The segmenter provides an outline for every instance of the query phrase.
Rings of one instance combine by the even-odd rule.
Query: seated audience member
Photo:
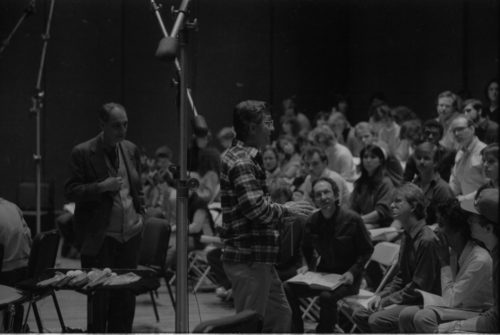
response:
[[[316,331],[320,333],[330,333],[334,331],[337,321],[337,301],[346,296],[358,293],[363,273],[364,265],[370,257],[373,251],[371,240],[360,216],[356,213],[340,205],[338,187],[332,179],[323,177],[314,181],[313,185],[312,196],[319,211],[313,213],[306,223],[303,246],[304,253],[307,264],[300,269],[298,273],[304,273],[310,269],[314,271],[341,274],[342,285],[333,291],[312,289],[308,286],[290,283],[285,284],[285,291],[292,310],[292,332],[303,333],[304,329],[298,298],[305,297],[319,296],[320,316]],[[318,266],[315,258],[314,253],[320,258]]]
[[[498,113],[500,105],[499,104],[499,82],[496,78],[489,81],[486,87],[486,92],[487,104],[486,102],[487,107],[485,110],[490,119],[499,122],[499,113]]]
[[[423,127],[423,140],[432,143],[436,145],[439,159],[437,171],[438,171],[441,177],[445,182],[449,181],[451,173],[455,160],[456,151],[443,147],[440,143],[440,141],[443,136],[443,127],[436,119],[430,119],[425,121]],[[413,180],[415,176],[418,172],[416,166],[414,155],[411,155],[406,164],[404,171],[404,180],[408,182]]]
[[[499,173],[498,167],[499,153],[499,148],[498,143],[491,143],[481,150],[483,172],[487,180],[486,184],[482,185],[481,188],[498,188],[499,184],[498,185]]]
[[[3,259],[0,260],[1,267],[0,278],[0,284],[8,286],[14,286],[21,281],[27,279],[28,275],[28,264],[32,243],[30,230],[25,221],[21,209],[13,203],[0,197],[0,244],[3,248]],[[16,305],[14,311],[13,330],[16,332],[21,332],[24,309],[22,305]],[[6,310],[3,316],[4,325],[0,325],[0,329],[9,329],[7,322],[11,319],[10,312]],[[2,319],[0,314],[0,321]]]
[[[498,251],[499,229],[498,213],[499,199],[499,194],[498,189],[484,189],[476,194],[475,206],[480,215],[470,215],[469,222],[472,238],[482,242],[489,251],[493,261],[493,306],[487,311],[477,316],[465,320],[453,321],[440,324],[437,330],[441,333],[459,332],[464,333],[472,332],[483,333],[499,333],[500,329],[499,325],[498,310],[498,280],[499,266]]]
[[[417,116],[409,107],[402,105],[394,107],[391,111],[391,114],[395,122],[400,125],[404,122],[410,120],[417,119]]]
[[[492,260],[487,250],[480,246],[472,239],[466,211],[462,210],[458,201],[453,198],[439,206],[439,232],[436,233],[440,240],[438,251],[438,255],[441,268],[441,295],[443,302],[438,306],[413,306],[405,308],[399,315],[400,331],[404,333],[436,333],[439,324],[448,321],[470,318],[491,307],[493,301],[491,280],[492,272]]]
[[[368,145],[361,151],[361,175],[354,183],[354,188],[351,194],[350,202],[350,208],[360,214],[367,228],[370,229],[389,226],[393,222],[390,212],[390,204],[392,200],[392,193],[394,189],[394,184],[386,174],[385,165],[386,158],[382,149],[375,145]]]
[[[389,151],[386,143],[377,139],[377,135],[373,131],[371,124],[367,122],[359,122],[355,127],[355,135],[358,139],[363,145],[362,148],[370,144],[376,145],[380,147],[385,151],[387,155],[386,164],[386,171],[391,180],[394,180],[396,184],[400,184],[403,179],[403,169],[401,164],[397,158]]]
[[[459,150],[456,155],[455,162],[450,179],[450,186],[456,197],[461,203],[463,208],[469,211],[473,211],[473,200],[476,190],[487,181],[482,171],[481,156],[480,152],[486,145],[477,138],[472,121],[461,115],[455,118],[451,123],[450,128]]]
[[[220,169],[220,153],[216,148],[206,147],[208,148],[201,149],[199,153],[198,173],[199,179],[199,186],[196,191],[201,200],[202,200],[209,204],[215,201],[219,201],[220,183],[219,175]]]
[[[437,105],[436,107],[438,116],[436,119],[441,125],[443,128],[443,135],[439,143],[444,147],[450,150],[457,150],[456,144],[453,137],[450,126],[455,117],[460,116],[461,106],[461,100],[459,96],[454,93],[450,91],[444,91],[439,94],[437,100]]]
[[[399,124],[397,124],[392,116],[392,112],[389,106],[385,104],[379,106],[374,109],[373,114],[374,119],[378,121],[380,125],[380,128],[377,135],[378,139],[386,143],[388,147],[388,152],[395,153],[396,149],[399,145],[400,139],[400,132],[401,128]]]
[[[295,96],[291,96],[282,100],[282,104],[283,116],[292,117],[296,119],[299,125],[297,135],[305,135],[311,128],[310,121],[306,115],[299,111],[297,104],[297,100]]]
[[[418,174],[413,181],[413,183],[420,187],[424,193],[426,201],[426,222],[430,225],[437,223],[436,207],[440,204],[446,202],[451,199],[454,199],[455,197],[448,183],[443,180],[437,171],[439,161],[438,152],[438,148],[433,144],[429,142],[423,142],[417,146],[414,154],[414,158]]]
[[[336,135],[329,126],[323,125],[312,130],[310,134],[313,140],[315,145],[323,149],[328,158],[328,167],[329,169],[338,173],[346,180],[351,180],[354,173],[354,167],[353,156],[347,147],[339,143]]]
[[[335,112],[331,112],[327,121],[327,124],[336,135],[337,141],[341,144],[348,147],[348,143],[353,140],[354,134],[354,130],[351,126],[343,113],[337,111]]]
[[[278,139],[276,147],[278,153],[280,170],[282,175],[290,181],[292,181],[296,176],[300,167],[301,163],[301,159],[300,155],[297,150],[296,141],[292,136],[288,135],[281,135]]]
[[[464,102],[463,112],[474,124],[475,129],[475,133],[479,140],[487,144],[493,143],[498,141],[499,129],[498,123],[494,121],[490,120],[488,114],[483,112],[484,109],[481,101],[476,99],[469,99]]]
[[[329,113],[325,111],[318,111],[314,116],[313,122],[313,126],[316,127],[329,124],[328,123],[328,121],[330,113]]]
[[[322,177],[327,177],[333,180],[339,188],[340,194],[340,203],[346,206],[349,202],[349,188],[345,180],[336,172],[331,170],[327,167],[328,163],[328,158],[325,153],[320,147],[312,146],[307,149],[304,155],[305,168],[308,170],[308,174],[303,184],[299,188],[303,193],[306,200],[313,204],[313,201],[310,196],[312,191],[312,183],[316,180]]]
[[[280,123],[281,127],[280,136],[282,135],[286,135],[290,136],[295,139],[296,139],[300,136],[300,132],[301,130],[300,125],[296,117],[294,116],[285,116],[285,115],[280,118]]]
[[[421,141],[422,135],[422,130],[421,121],[418,119],[414,119],[412,120],[406,121],[401,125],[400,136],[400,140],[394,152],[395,155],[404,166],[408,160],[413,153],[416,145]]]
[[[435,294],[440,294],[440,266],[437,253],[438,239],[435,233],[425,223],[425,198],[423,192],[414,184],[406,183],[396,189],[391,207],[393,216],[401,222],[404,230],[398,262],[396,274],[383,290],[374,297],[368,304],[368,310],[362,307],[354,312],[353,318],[360,329],[365,332],[384,333],[398,332],[399,324],[399,313],[408,306],[422,304],[422,296],[414,289],[420,289]]]
[[[280,166],[279,168],[278,154],[277,150],[271,145],[267,145],[263,150],[262,154],[264,171],[266,171],[266,182],[269,186],[271,181],[278,178],[282,177]]]
[[[0,284],[9,286],[13,286],[27,277],[28,273],[28,261],[31,249],[31,233],[23,217],[21,209],[13,203],[0,197],[0,243],[4,248],[4,252],[0,276]]]

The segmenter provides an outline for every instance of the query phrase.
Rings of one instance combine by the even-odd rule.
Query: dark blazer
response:
[[[113,192],[99,192],[97,184],[109,177],[108,168],[105,161],[105,154],[101,134],[94,138],[76,146],[72,150],[70,161],[70,176],[65,185],[65,195],[68,200],[76,203],[75,212],[76,235],[82,246],[81,255],[96,256],[106,236],[106,231],[110,221],[110,214],[113,203]],[[140,214],[144,213],[144,202],[140,175],[141,171],[140,156],[138,148],[131,142],[125,140],[119,143],[119,149],[123,156],[129,179],[131,197],[136,211]]]

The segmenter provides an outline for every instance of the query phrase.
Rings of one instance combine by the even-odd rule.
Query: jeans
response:
[[[223,267],[232,285],[233,295],[235,307],[237,313],[247,309],[255,311],[262,316],[264,321],[263,328],[263,332],[282,333],[289,333],[291,325],[291,310],[285,295],[282,284],[275,269],[273,264],[259,263],[240,263],[224,262]]]

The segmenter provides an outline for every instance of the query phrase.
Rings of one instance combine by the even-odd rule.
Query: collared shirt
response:
[[[434,177],[431,181],[429,186],[425,191],[423,188],[422,182],[420,177],[418,176],[414,179],[413,183],[420,187],[424,192],[425,197],[426,201],[426,222],[431,225],[437,222],[437,206],[447,201],[447,200],[455,198],[455,197],[448,183],[443,180],[438,173],[435,173]]]
[[[486,145],[475,136],[472,141],[465,147],[458,151],[455,158],[455,162],[450,179],[450,185],[455,195],[468,195],[475,192],[480,186],[484,184],[487,180],[483,173],[481,151]],[[463,202],[464,208],[473,208],[473,197]]]
[[[419,223],[413,226],[403,234],[398,262],[398,271],[393,279],[379,295],[383,298],[381,302],[383,307],[393,304],[418,305],[422,303],[422,296],[414,290],[419,289],[439,295],[441,293],[440,282],[440,265],[437,253],[437,237],[433,231],[427,226],[423,219]]]
[[[488,251],[478,245],[475,241],[470,240],[466,245],[457,261],[457,255],[452,251],[450,259],[450,265],[441,268],[441,281],[442,295],[447,307],[478,310],[476,311],[482,311],[490,307],[493,303],[492,290],[492,269],[493,263]]]
[[[493,333],[498,333],[500,329],[499,327],[498,308],[498,276],[499,266],[498,243],[491,252],[491,254],[493,261],[493,306],[487,311],[476,317],[461,321],[456,321],[455,330],[463,332]]]
[[[221,188],[221,204],[223,216],[223,221],[221,229],[221,237],[224,242],[224,250],[221,259],[226,262],[244,262],[275,263],[278,255],[278,233],[276,229],[279,217],[288,212],[283,206],[270,201],[266,184],[266,175],[262,165],[262,160],[259,152],[256,148],[245,146],[243,142],[238,141],[224,152],[221,159],[221,172],[220,176]]]
[[[311,267],[314,263],[313,251],[314,249],[320,258],[316,271],[342,274],[349,270],[353,274],[354,282],[360,282],[362,277],[364,266],[373,253],[373,248],[370,236],[359,214],[346,208],[338,207],[331,218],[325,218],[320,211],[313,213],[306,223],[303,245],[303,250],[305,258]]]
[[[349,205],[350,189],[351,188],[346,181],[341,175],[334,171],[329,169],[330,168],[325,168],[321,174],[320,178],[325,177],[332,179],[337,185],[339,189],[340,197],[340,205]],[[305,196],[305,199],[314,205],[314,203],[310,196],[312,191],[312,184],[316,178],[314,178],[309,174],[306,178],[303,184],[300,186],[300,190],[302,190]]]

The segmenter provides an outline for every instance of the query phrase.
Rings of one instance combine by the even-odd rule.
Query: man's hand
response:
[[[371,299],[367,306],[370,311],[374,312],[379,310],[381,306],[380,301],[381,303],[381,297],[378,295]]]
[[[353,275],[350,271],[346,271],[340,278],[339,281],[343,284],[347,285],[351,285],[353,283],[354,277],[353,279]]]
[[[436,232],[436,236],[438,237],[437,246],[438,244],[437,251],[438,259],[439,259],[441,267],[447,266],[450,265],[450,258],[449,245],[446,236],[443,232],[438,229]]]
[[[297,269],[297,274],[303,274],[307,272],[308,270],[309,272],[309,269],[307,265],[305,265]]]
[[[309,202],[305,201],[301,201],[293,202],[292,201],[284,204],[284,205],[290,213],[294,216],[300,216],[307,217],[313,212],[314,208]]]
[[[102,192],[106,192],[109,191],[113,192],[118,191],[120,190],[123,184],[123,178],[121,177],[108,177],[103,181],[99,183],[99,187]]]

